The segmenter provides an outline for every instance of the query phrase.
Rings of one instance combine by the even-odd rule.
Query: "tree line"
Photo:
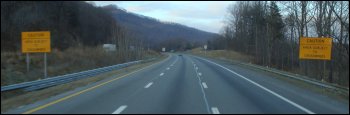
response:
[[[254,56],[254,63],[261,65],[294,72],[312,77],[316,79],[347,86],[349,85],[349,74],[349,1],[283,1],[279,2],[257,1],[241,1],[233,4],[228,8],[228,16],[225,21],[225,25],[220,33],[221,37],[215,40],[208,41],[209,49],[224,49],[233,50]],[[300,37],[328,37],[333,38],[333,43],[331,57],[331,61],[315,60],[299,60],[299,41]]]

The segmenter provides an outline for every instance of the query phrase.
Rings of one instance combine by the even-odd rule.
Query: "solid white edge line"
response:
[[[217,107],[212,107],[211,109],[213,114],[220,114],[220,113]]]
[[[204,88],[208,88],[205,82],[202,82],[202,84]]]
[[[151,82],[147,84],[144,88],[148,88],[154,83],[152,82]]]
[[[199,59],[201,59],[216,65],[227,70],[228,71],[229,71],[234,74],[235,74],[240,77],[259,87],[268,92],[285,101],[298,108],[309,114],[315,114],[315,113],[298,104],[278,94],[272,91],[257,83],[237,73],[227,68],[215,63],[215,62],[210,61],[202,58]]]
[[[121,106],[117,109],[117,110],[112,113],[113,114],[120,114],[123,110],[127,108],[127,105],[123,105]]]

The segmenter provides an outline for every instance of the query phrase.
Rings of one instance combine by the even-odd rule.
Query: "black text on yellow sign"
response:
[[[50,52],[51,50],[50,32],[51,31],[36,31],[34,32],[22,32],[22,53],[28,53],[45,52]]]
[[[332,42],[332,38],[317,38],[305,37],[301,37],[300,40],[299,58],[300,59],[312,59],[327,60],[331,60],[331,54]]]

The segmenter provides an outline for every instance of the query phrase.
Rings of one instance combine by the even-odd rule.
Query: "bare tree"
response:
[[[279,9],[273,2],[265,2],[238,2],[230,6],[228,10],[229,16],[226,21],[226,24],[221,32],[224,42],[228,45],[227,49],[236,51],[250,55],[255,56],[255,63],[283,69],[299,69],[298,73],[312,77],[320,80],[322,79],[344,85],[348,85],[349,65],[349,13],[349,1],[303,1],[277,2],[282,6],[285,15],[279,16],[282,18],[278,18],[279,11],[274,9]],[[298,59],[298,53],[300,37],[329,37],[333,38],[332,61],[312,60],[302,60]],[[279,27],[278,25],[284,25],[285,22],[286,26]],[[210,44],[220,43],[215,41]],[[281,24],[277,24],[276,22],[282,22]],[[283,21],[278,20],[283,19]]]

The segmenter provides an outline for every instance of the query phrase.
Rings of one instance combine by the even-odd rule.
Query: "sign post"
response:
[[[29,53],[40,53],[40,52],[44,53],[44,76],[46,79],[47,75],[47,54],[45,53],[51,52],[51,44],[50,35],[50,31],[37,31],[33,32],[22,32],[22,53],[26,53],[27,66],[27,70],[29,73]]]
[[[300,59],[309,59],[324,60],[323,67],[323,73],[322,77],[324,76],[325,78],[326,74],[326,61],[329,60],[330,62],[331,58],[332,40],[332,38],[325,38],[322,36],[321,38],[303,37],[300,38],[299,60]],[[323,78],[322,79],[323,81]]]
[[[29,72],[30,64],[29,53],[26,53],[26,57],[27,69],[27,74]]]
[[[300,40],[299,59],[312,59],[327,60],[331,60],[331,52],[332,42],[332,38],[317,38],[305,37],[301,37]]]
[[[206,54],[207,45],[204,45],[205,52],[205,56]]]
[[[45,51],[44,56],[44,78],[47,78],[47,53]]]

